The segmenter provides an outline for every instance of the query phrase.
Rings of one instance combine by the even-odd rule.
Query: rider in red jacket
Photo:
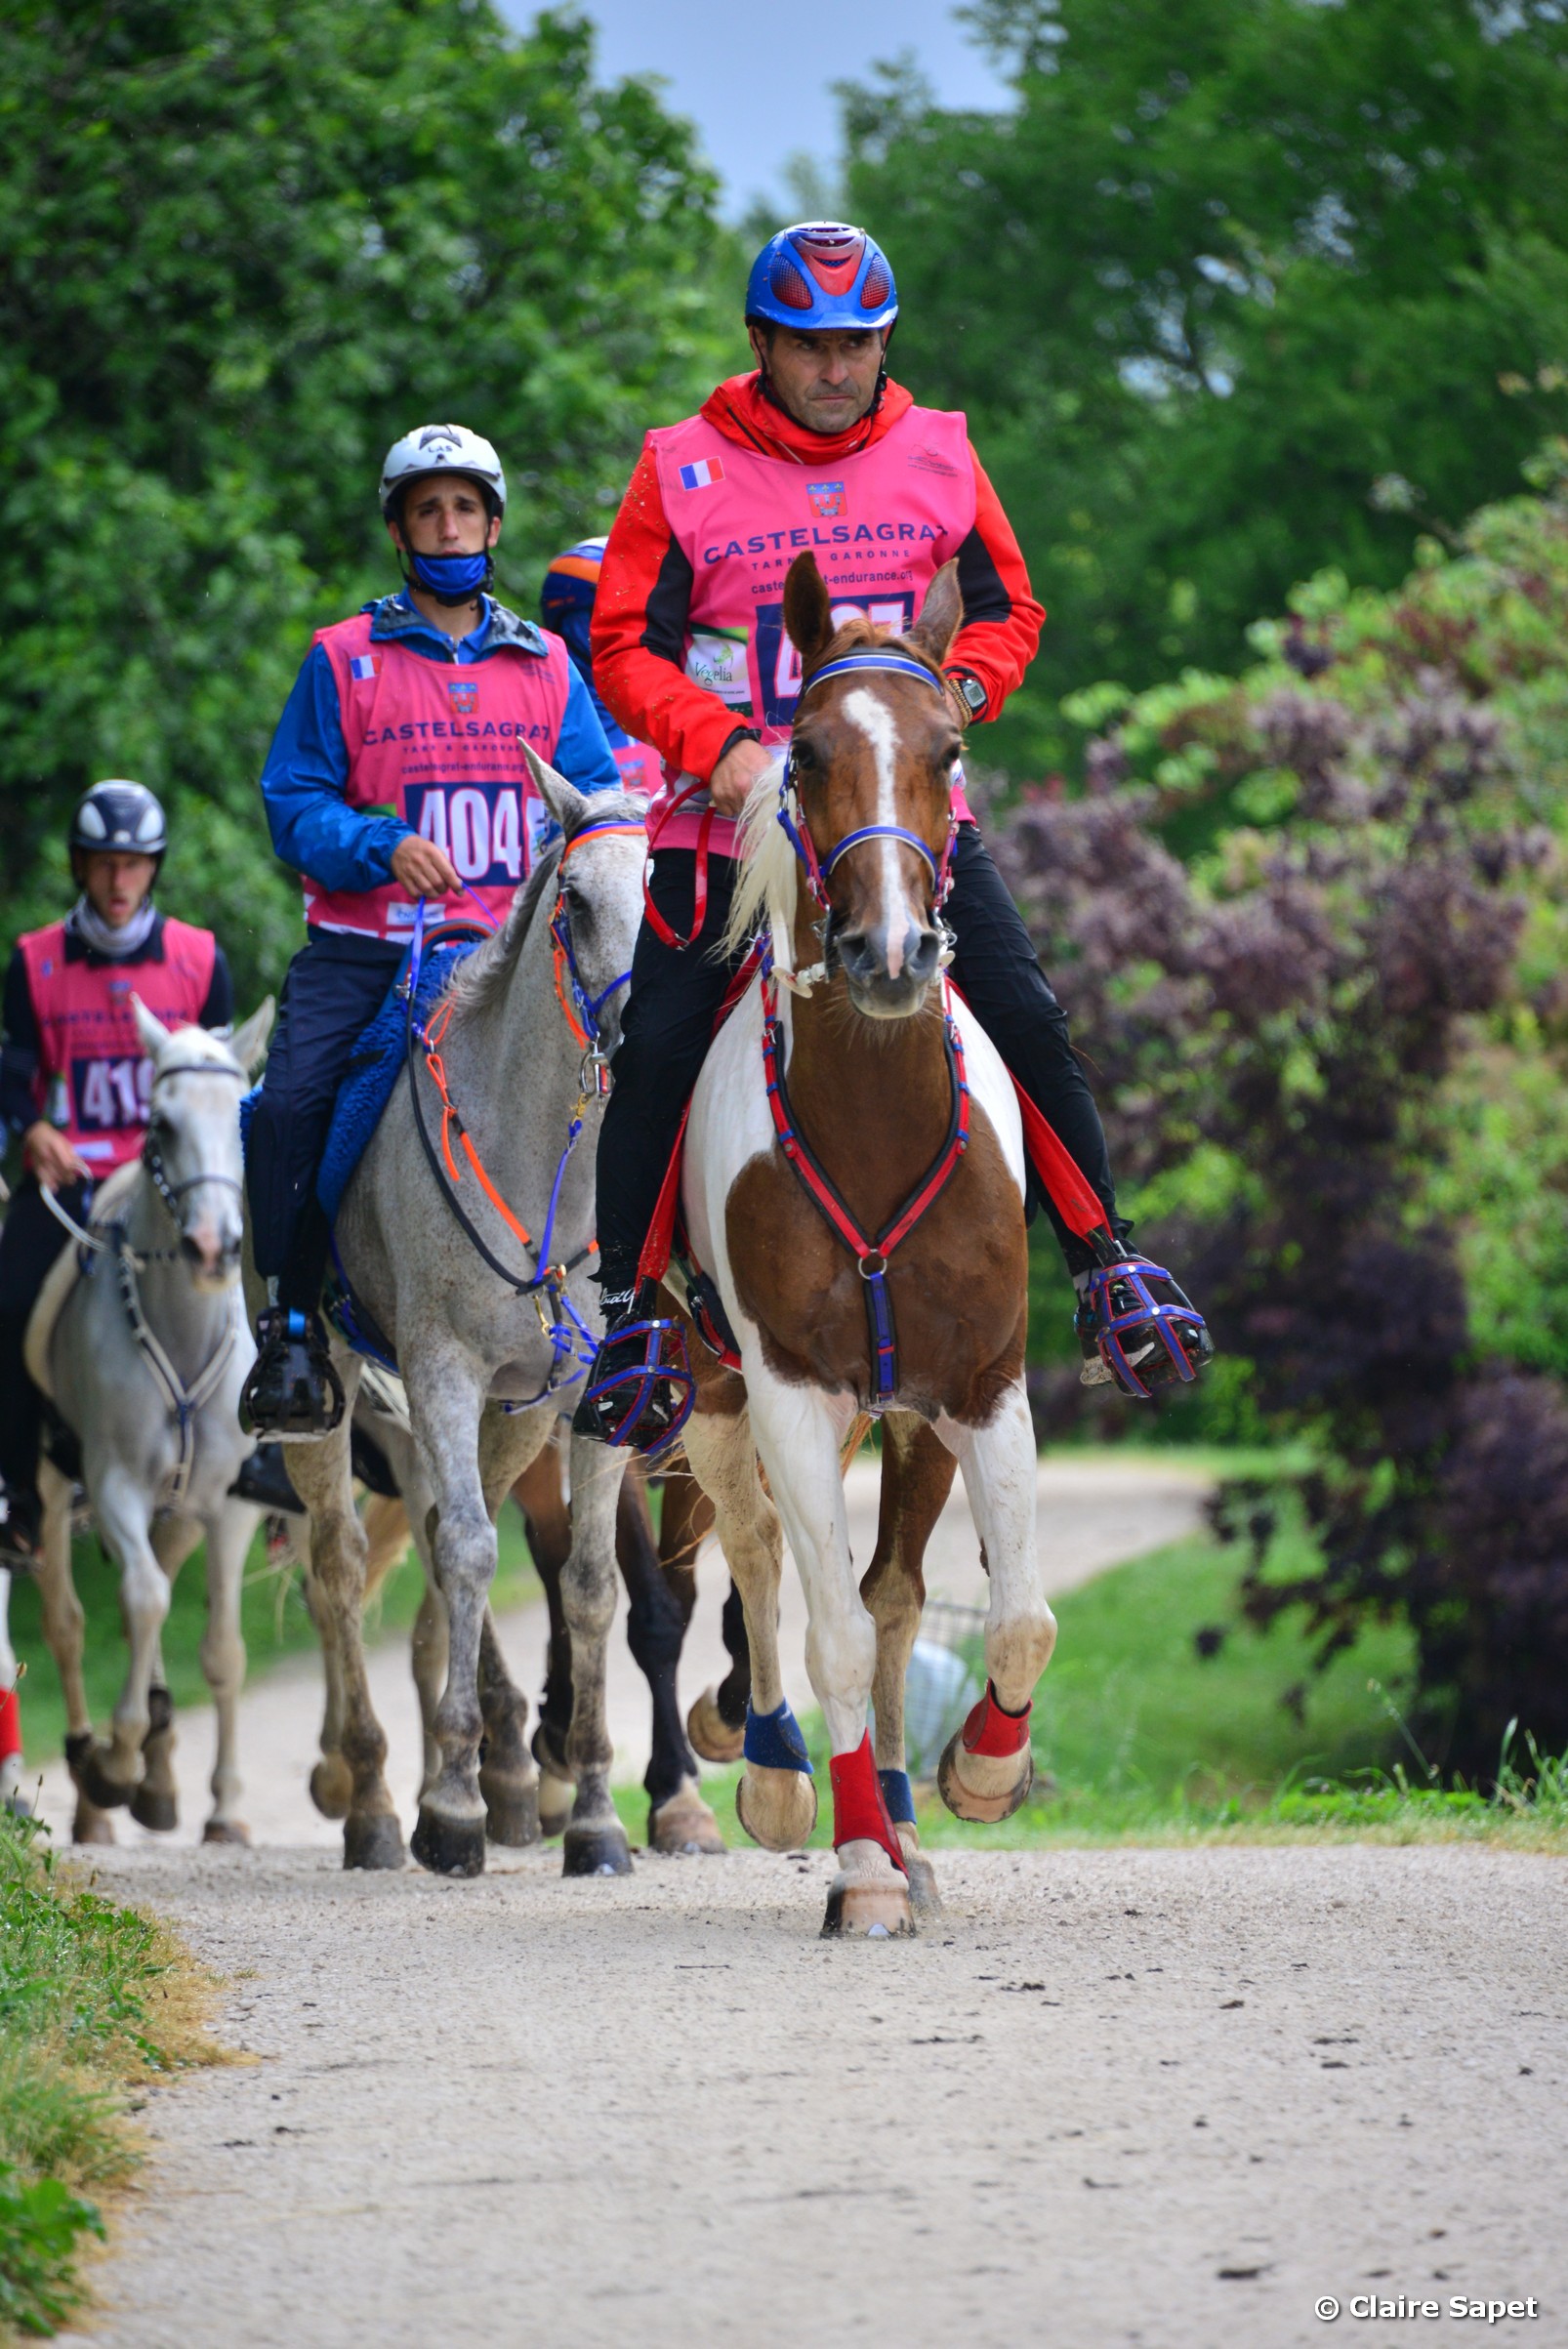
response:
[[[747,285],[746,316],[758,369],[720,386],[697,416],[649,433],[605,549],[592,636],[596,684],[621,725],[663,755],[667,783],[651,813],[651,897],[664,928],[643,923],[598,1154],[598,1217],[607,1332],[576,1420],[583,1431],[647,1449],[667,1435],[677,1406],[667,1383],[630,1376],[645,1360],[638,1263],[686,1099],[702,1063],[730,969],[715,951],[732,902],[734,819],[790,732],[801,671],[782,625],[783,577],[799,550],[811,548],[840,615],[858,610],[898,635],[907,632],[938,568],[954,558],[966,612],[943,674],[961,726],[994,717],[1021,680],[1044,623],[1017,544],[958,415],[921,408],[887,373],[887,349],[898,309],[890,265],[863,229],[819,222],[780,231],[760,253]],[[952,973],[1011,1071],[1047,1115],[1101,1201],[1111,1231],[1121,1232],[1103,1132],[1061,1010],[958,786],[947,922],[957,940]],[[1095,1259],[1046,1200],[1072,1274],[1084,1286]],[[698,835],[709,808],[706,914],[697,921]],[[1150,1345],[1152,1375],[1165,1375],[1167,1349]]]

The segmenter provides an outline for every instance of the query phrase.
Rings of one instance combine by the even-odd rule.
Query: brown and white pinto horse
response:
[[[895,640],[858,617],[839,630],[812,556],[801,555],[785,583],[785,626],[803,660],[803,684],[783,787],[764,781],[748,809],[731,941],[759,928],[768,937],[775,977],[755,981],[715,1042],[691,1102],[681,1198],[692,1252],[716,1282],[738,1344],[742,1373],[725,1372],[694,1339],[699,1399],[684,1431],[689,1463],[716,1505],[719,1537],[744,1602],[753,1675],[740,1814],[757,1840],[785,1849],[810,1830],[816,1799],[779,1678],[776,1628],[782,1524],[806,1589],[808,1672],[830,1733],[838,1874],[824,1931],[913,1931],[910,1865],[917,1848],[903,1769],[902,1688],[923,1596],[920,1557],[959,1463],[989,1571],[988,1693],[943,1756],[941,1792],[961,1817],[998,1820],[1017,1806],[1031,1782],[1028,1709],[1055,1637],[1035,1550],[1035,1441],[1023,1385],[1026,1294],[1023,1142],[1014,1092],[1001,1058],[960,999],[944,1004],[939,905],[950,829],[950,786],[961,739],[940,683],[940,666],[963,617],[953,563],[939,573],[909,638]],[[884,1416],[882,1521],[876,1558],[857,1588],[840,1474],[840,1445],[857,1411]],[[867,1737],[874,1693],[878,1747]]]

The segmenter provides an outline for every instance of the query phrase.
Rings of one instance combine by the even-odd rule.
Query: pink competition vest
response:
[[[685,639],[685,673],[732,709],[736,725],[754,725],[769,745],[787,738],[800,687],[801,658],[783,629],[783,584],[791,562],[803,548],[813,552],[840,622],[859,613],[900,635],[910,629],[936,570],[956,554],[975,521],[976,495],[964,414],[912,407],[883,438],[863,453],[814,466],[772,459],[739,446],[699,416],[648,434],[656,455],[664,512],[693,572]],[[658,835],[659,846],[695,846],[705,794],[695,798]],[[721,817],[710,834],[713,853],[734,854],[734,822]],[[650,813],[650,836],[678,791],[692,778],[671,776]],[[960,784],[954,799],[961,818],[970,813]]]
[[[371,644],[369,612],[316,632],[337,682],[349,766],[345,798],[352,808],[386,808],[444,850],[493,921],[505,920],[515,890],[531,867],[533,847],[552,820],[534,790],[521,744],[553,762],[566,704],[570,671],[565,645],[548,633],[546,657],[505,647],[481,662],[448,666],[394,640]],[[363,892],[330,891],[302,875],[306,920],[314,927],[402,941],[411,935],[416,909],[395,882]],[[467,891],[443,909],[455,917],[475,911]],[[440,919],[443,907],[432,900],[426,918]]]
[[[650,800],[663,789],[663,770],[659,753],[650,745],[635,741],[611,747],[611,754],[619,770],[623,787],[627,792],[642,795]]]
[[[39,1110],[62,1129],[99,1180],[140,1153],[148,1118],[152,1068],[141,1046],[130,998],[133,993],[169,1028],[196,1024],[208,997],[215,964],[216,942],[211,932],[165,917],[162,933],[164,959],[122,967],[65,960],[65,925],[61,921],[20,939],[42,1048],[35,1091]]]

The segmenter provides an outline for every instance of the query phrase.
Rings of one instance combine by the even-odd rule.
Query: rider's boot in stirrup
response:
[[[684,1423],[694,1402],[695,1386],[680,1323],[654,1315],[655,1289],[650,1281],[635,1289],[603,1296],[607,1326],[572,1420],[573,1430],[615,1447],[626,1447],[647,1456],[673,1441]]]
[[[304,1506],[288,1473],[279,1444],[273,1441],[263,1441],[243,1463],[229,1492],[231,1496],[260,1506],[271,1513],[302,1513]]]
[[[257,1321],[258,1356],[241,1392],[239,1415],[242,1427],[260,1437],[309,1441],[332,1433],[342,1422],[345,1405],[344,1387],[330,1356],[327,1339],[318,1315],[279,1305],[266,1308]]]
[[[0,1478],[0,1565],[14,1572],[30,1573],[36,1570],[40,1561],[42,1530],[42,1504],[35,1489],[9,1486]]]

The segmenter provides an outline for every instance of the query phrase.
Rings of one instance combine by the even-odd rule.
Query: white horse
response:
[[[170,1031],[136,1002],[138,1032],[152,1065],[149,1129],[144,1155],[109,1177],[93,1202],[90,1247],[71,1246],[51,1271],[28,1328],[28,1370],[80,1443],[82,1476],[101,1539],[118,1570],[130,1663],[107,1744],[95,1740],[82,1672],[84,1617],[70,1572],[70,1482],[46,1459],[40,1468],[44,1525],[39,1574],[44,1633],[60,1671],[67,1711],[66,1753],[79,1793],[78,1839],[111,1836],[101,1814],[127,1803],[143,1825],[166,1830],[177,1823],[172,1723],[159,1645],[174,1575],[204,1535],[207,1547],[208,1620],[200,1656],[217,1710],[218,1736],[207,1841],[248,1841],[237,1815],[236,1709],[246,1663],[238,1614],[243,1564],[262,1512],[228,1494],[253,1441],[237,1423],[238,1394],[255,1353],[238,1288],[242,1232],[240,1097],[271,1025],[270,1000],[227,1044],[194,1025]]]
[[[611,794],[586,798],[529,754],[534,779],[564,836],[518,891],[504,929],[458,968],[347,1190],[337,1220],[337,1245],[357,1302],[396,1351],[415,1445],[394,1466],[429,1582],[414,1649],[427,1730],[427,1766],[412,1852],[432,1872],[467,1875],[483,1870],[486,1840],[528,1842],[538,1837],[537,1770],[522,1734],[528,1706],[505,1668],[487,1599],[496,1562],[495,1512],[550,1437],[573,1370],[601,1316],[586,1272],[594,1236],[594,1159],[600,1105],[581,1038],[585,1019],[610,1051],[639,922],[645,841],[640,804]],[[348,1404],[340,1428],[322,1441],[286,1444],[288,1470],[311,1520],[309,1603],[323,1644],[329,1701],[311,1794],[324,1814],[345,1819],[345,1866],[394,1869],[405,1859],[401,1832],[385,1777],[386,1740],[369,1699],[362,1641],[367,1538],[352,1504],[350,1422],[361,1385],[362,1358],[333,1340]],[[610,1796],[603,1673],[617,1580],[614,1533],[624,1456],[572,1439],[572,1545],[560,1589],[572,1655],[574,1702],[566,1756],[577,1791],[563,1849],[566,1874],[626,1873],[632,1862]]]

